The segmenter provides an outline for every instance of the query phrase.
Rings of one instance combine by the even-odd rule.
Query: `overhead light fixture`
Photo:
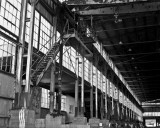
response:
[[[130,48],[127,50],[130,52],[133,50]]]
[[[123,44],[122,41],[119,41],[119,44]]]

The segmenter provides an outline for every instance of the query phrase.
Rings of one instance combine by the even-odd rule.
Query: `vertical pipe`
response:
[[[91,67],[90,74],[90,81],[91,85],[90,92],[90,117],[93,118],[93,65],[94,64],[90,63],[91,64],[90,69]]]
[[[82,55],[82,73],[81,86],[81,113],[83,116],[84,112],[84,57]]]
[[[96,66],[96,82],[95,95],[95,110],[96,118],[98,118],[98,70]]]
[[[79,87],[78,89],[79,83],[79,61],[78,52],[76,52],[76,74],[77,78],[75,84],[75,103],[76,105],[75,106],[77,109],[75,113],[75,116],[79,115],[79,105],[78,101],[79,97],[78,94],[79,96]],[[77,48],[77,50],[78,50],[78,49]]]
[[[34,27],[34,23],[35,15],[35,0],[33,0],[33,3],[31,3],[31,11],[30,26],[29,40],[28,49],[27,63],[26,72],[26,81],[25,92],[30,92],[30,79],[31,73],[32,59],[33,44]]]
[[[17,80],[16,85],[16,93],[19,92],[20,94],[21,90],[22,76],[23,59],[23,57],[22,59],[23,55],[25,40],[25,28],[26,24],[25,19],[26,21],[27,8],[28,0],[23,0],[22,3],[21,13],[20,22],[20,27],[19,38],[19,42],[22,46],[23,47],[18,47],[17,65],[17,69],[16,74],[17,74],[16,77],[16,82]]]
[[[52,115],[54,108],[54,99],[55,85],[55,74],[56,66],[56,62],[57,61],[53,60],[53,64],[51,66],[51,74],[50,87],[50,112]]]

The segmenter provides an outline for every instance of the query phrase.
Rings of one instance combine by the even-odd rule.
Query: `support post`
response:
[[[17,107],[21,106],[20,105],[20,94],[22,90],[21,88],[22,80],[23,62],[23,54],[24,50],[25,38],[25,31],[26,23],[25,19],[26,21],[26,16],[27,10],[28,0],[23,0],[22,3],[21,11],[20,24],[19,40],[19,42],[21,45],[22,46],[18,46],[17,64],[16,77],[16,89],[15,91],[17,95],[18,93],[17,102]]]
[[[114,99],[115,87],[113,83],[112,84],[112,117],[114,114],[114,110],[115,108],[114,103]],[[113,78],[114,78],[114,77],[113,76]]]
[[[55,78],[56,64],[56,60],[53,60],[53,64],[51,66],[51,72],[50,87],[50,114],[52,114],[54,110],[54,99],[55,85]],[[57,17],[54,17],[53,20],[52,35],[51,36],[52,38],[50,47],[52,47],[55,42],[56,44],[56,38],[57,34],[56,36],[57,31],[56,33],[57,27],[56,28],[57,24]]]
[[[117,106],[118,118],[119,121],[120,117],[120,107],[119,106],[120,102],[119,97],[120,97],[119,88],[119,83],[117,81]]]
[[[36,0],[32,0],[34,1],[31,1],[31,11],[30,26],[29,40],[28,49],[27,63],[26,72],[26,82],[25,91],[26,93],[30,93],[30,85],[31,77],[30,79],[31,73],[32,59],[33,45],[33,40],[34,30],[34,26],[35,12],[35,4]]]
[[[51,74],[50,87],[50,114],[52,114],[54,110],[54,99],[55,85],[55,73],[56,65],[56,61],[54,60],[53,64],[51,66]]]
[[[93,118],[93,64],[91,62],[90,65],[91,63],[90,68],[91,68],[90,73],[90,81],[91,85],[90,92],[90,118]]]
[[[104,115],[104,104],[103,101],[104,103],[103,97],[104,99],[103,94],[103,78],[102,69],[100,75],[100,79],[101,93],[101,121],[103,119]]]
[[[107,120],[107,116],[108,110],[107,108],[108,104],[107,102],[108,98],[108,94],[107,96],[108,92],[108,88],[107,77],[107,67],[105,65],[104,69],[105,73],[105,110],[106,114],[105,112],[105,117]]]
[[[79,61],[78,52],[76,52],[76,57],[77,55],[76,60],[76,76],[77,78],[75,84],[75,116],[76,118],[79,114],[79,101],[78,103],[79,97]],[[78,51],[78,48],[77,49]]]
[[[95,93],[95,112],[96,116],[94,117],[98,118],[98,70],[96,65],[96,80]]]
[[[82,73],[81,86],[81,115],[84,116],[84,57],[82,55]]]
[[[60,50],[60,54],[59,67],[58,80],[58,115],[62,114],[61,113],[61,102],[62,88],[61,90],[62,82],[62,69],[63,55],[63,46],[61,43]]]

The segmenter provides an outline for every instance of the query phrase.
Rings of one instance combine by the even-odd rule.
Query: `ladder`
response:
[[[45,73],[48,69],[52,63],[53,61],[54,60],[55,60],[58,53],[60,49],[60,47],[65,45],[69,39],[71,35],[72,34],[68,34],[67,38],[63,38],[62,36],[62,39],[55,43],[48,51],[41,59],[38,63],[37,62],[36,69],[32,72],[31,76],[31,80],[35,83],[36,83],[36,87],[39,84],[43,77]]]

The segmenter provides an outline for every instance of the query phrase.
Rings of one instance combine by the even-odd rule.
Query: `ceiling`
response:
[[[98,39],[103,45],[104,49],[108,52],[110,57],[113,61],[119,70],[130,87],[139,99],[142,102],[149,101],[157,99],[160,99],[160,65],[160,6],[160,2],[134,2],[136,3],[114,4],[83,4],[79,5],[78,3],[70,5],[70,9],[74,8],[78,10],[77,14],[81,16],[85,22],[94,29]],[[109,11],[104,12],[108,9]],[[118,8],[118,11],[115,10]]]

